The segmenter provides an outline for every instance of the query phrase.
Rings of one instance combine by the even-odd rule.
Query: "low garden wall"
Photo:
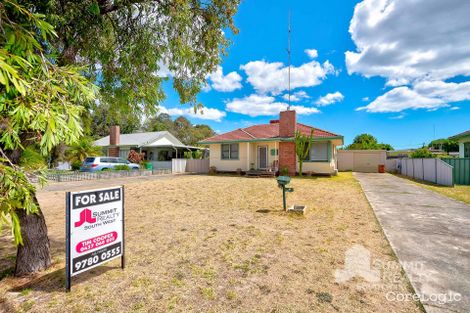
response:
[[[144,169],[140,170],[131,170],[109,171],[86,172],[74,171],[62,171],[54,173],[47,173],[45,176],[48,181],[63,182],[75,181],[90,180],[105,179],[125,177],[132,177],[147,176],[156,175],[171,174],[171,169],[157,169],[151,170]]]

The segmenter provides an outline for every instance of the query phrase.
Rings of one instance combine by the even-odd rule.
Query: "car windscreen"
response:
[[[84,162],[85,163],[93,163],[95,160],[95,158],[91,157],[87,157]]]

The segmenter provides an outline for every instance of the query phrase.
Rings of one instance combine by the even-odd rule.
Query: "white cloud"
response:
[[[245,71],[248,77],[247,80],[258,93],[265,94],[269,93],[276,95],[288,89],[288,67],[280,62],[269,63],[263,60],[264,61],[253,61],[241,66],[240,68]],[[310,87],[321,84],[328,74],[334,74],[335,72],[334,67],[327,61],[322,64],[316,61],[313,61],[303,64],[298,67],[291,66],[291,89],[302,87]]]
[[[241,85],[242,78],[237,72],[233,71],[227,74],[228,75],[223,75],[223,70],[221,66],[218,66],[215,72],[208,75],[208,79],[212,82],[211,87],[218,91],[225,92],[230,92],[242,88],[242,83]]]
[[[307,99],[311,97],[306,93],[307,92],[300,90],[302,91],[298,91],[291,94],[290,98],[291,102],[297,102],[303,99]],[[282,97],[284,100],[289,101],[289,94],[284,94]]]
[[[362,101],[369,101],[369,97],[364,97],[363,96]]]
[[[211,120],[221,122],[222,118],[226,116],[226,112],[213,108],[208,108],[206,107],[199,110],[195,113],[193,108],[167,108],[161,105],[159,109],[161,113],[166,113],[172,116],[185,116],[205,120]]]
[[[453,106],[455,107],[451,107],[450,110],[459,110],[460,108],[461,107]]]
[[[287,108],[287,104],[282,102],[277,102],[274,97],[263,95],[253,94],[243,98],[236,98],[231,100],[226,103],[226,107],[227,111],[248,115],[252,117],[261,116],[271,116],[279,114],[279,112]],[[317,109],[312,107],[298,106],[291,106],[292,109],[296,110],[297,114],[306,115],[312,114],[321,112]]]
[[[443,100],[435,98],[430,98],[419,94],[415,91],[405,86],[401,86],[393,89],[378,97],[372,102],[366,106],[357,108],[357,110],[365,110],[368,112],[400,112],[406,109],[436,109],[442,107],[448,106]]]
[[[346,64],[349,74],[356,73],[369,77],[380,76],[387,80],[386,86],[395,87],[376,99],[367,106],[359,108],[371,112],[396,112],[408,109],[419,109],[434,110],[448,106],[447,103],[470,100],[470,82],[456,83],[448,83],[444,81],[457,76],[470,76],[470,18],[468,18],[470,10],[470,2],[466,0],[443,1],[439,0],[365,0],[356,5],[349,29],[357,50],[345,52]]]
[[[353,40],[357,47],[357,51],[346,51],[346,63],[349,73],[359,73],[368,77],[373,76],[383,76],[396,86],[424,77],[431,80],[443,80],[460,75],[470,75],[470,22],[469,14],[470,6],[469,0],[454,0],[450,1],[434,0],[365,0],[356,5],[349,29]]]
[[[169,65],[162,61],[160,61],[158,62],[159,70],[154,74],[159,77],[165,78],[173,76],[173,73],[169,70],[168,66]]]
[[[324,96],[320,97],[316,102],[317,105],[320,106],[326,106],[334,103],[343,101],[344,97],[339,91],[337,91],[333,93],[329,93]]]
[[[303,51],[311,58],[314,59],[317,57],[318,57],[318,51],[315,49],[307,49]]]
[[[467,100],[470,100],[470,82],[456,83],[448,83],[440,81],[420,81],[413,86],[413,89],[420,94],[424,96],[435,98],[439,98],[447,102],[455,102]]]
[[[448,103],[470,100],[470,82],[456,83],[448,83],[440,81],[419,81],[411,87],[403,86],[395,88],[380,96],[367,106],[358,108],[358,110],[365,110],[369,112],[399,112],[408,109],[426,109],[429,111],[433,111],[443,107],[449,107]]]
[[[394,120],[403,119],[405,116],[405,114],[401,114],[396,116],[390,117],[390,119],[396,119]]]

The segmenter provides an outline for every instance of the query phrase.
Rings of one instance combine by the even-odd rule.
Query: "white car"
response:
[[[132,170],[137,170],[140,168],[139,164],[132,163],[124,158],[112,157],[87,157],[80,167],[80,171],[86,171],[90,172],[107,170],[111,170],[120,165],[124,165],[128,166]]]

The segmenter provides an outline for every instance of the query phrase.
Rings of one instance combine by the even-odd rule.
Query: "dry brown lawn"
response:
[[[454,185],[453,187],[437,185],[433,183],[420,180],[412,179],[409,177],[402,175],[396,175],[409,180],[418,185],[422,187],[439,193],[451,198],[470,204],[470,185]]]
[[[308,312],[420,312],[418,303],[387,301],[386,292],[410,292],[408,281],[403,277],[392,252],[359,185],[350,173],[342,173],[338,177],[293,179],[292,185],[296,191],[288,196],[288,204],[306,204],[310,212],[304,217],[283,213],[281,194],[274,179],[259,179],[224,176],[181,176],[158,180],[131,180],[125,185],[126,201],[127,268],[121,271],[118,259],[73,279],[72,293],[64,294],[64,191],[40,192],[39,199],[48,223],[54,263],[53,267],[44,273],[20,279],[6,275],[0,282],[0,312],[168,312]],[[355,244],[362,245],[370,251],[375,264],[383,264],[380,283],[368,283],[362,278],[354,278],[345,283],[335,283],[334,271],[345,267],[345,252]],[[14,250],[5,231],[1,239],[0,273],[14,264]]]

